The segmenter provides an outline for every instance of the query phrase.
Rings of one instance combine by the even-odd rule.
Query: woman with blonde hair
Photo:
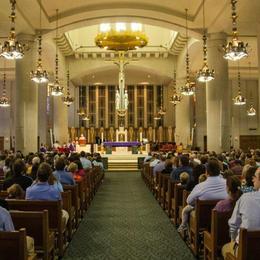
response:
[[[7,190],[8,195],[8,199],[24,199],[25,195],[25,193],[22,188],[19,184],[14,184],[10,186]]]

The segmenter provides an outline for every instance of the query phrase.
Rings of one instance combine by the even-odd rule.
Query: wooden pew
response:
[[[76,181],[76,182],[78,186],[78,190],[79,206],[79,210],[80,218],[83,218],[84,214],[85,197],[84,188],[84,182],[83,178],[80,179]]]
[[[229,253],[227,255],[227,260],[258,260],[260,257],[260,246],[259,248],[260,242],[260,230],[254,231],[248,231],[247,229],[241,228],[240,230],[238,252],[237,257]]]
[[[44,210],[39,212],[35,211],[10,211],[11,216],[14,224],[15,229],[18,230],[25,227],[27,235],[33,237],[34,241],[35,252],[45,260],[54,259],[55,249],[55,236],[54,232],[49,230],[48,210]]]
[[[8,196],[8,194],[6,190],[5,191],[1,190],[3,191],[0,191],[0,198],[2,199],[6,199]]]
[[[190,193],[190,192],[184,189],[183,188],[182,203],[179,207],[178,209],[177,224],[178,225],[180,225],[182,222],[182,213],[183,209],[187,204],[187,199]],[[183,239],[185,239],[185,236],[186,234],[182,232],[180,233]]]
[[[72,206],[75,208],[75,212],[76,228],[77,228],[79,224],[80,218],[80,198],[78,196],[78,184],[74,184],[76,185],[63,185],[64,192],[70,190],[71,192],[71,202]]]
[[[166,208],[167,214],[171,219],[172,215],[172,211],[171,213],[172,207],[172,202],[174,197],[174,193],[175,181],[172,181],[169,177],[168,182],[168,188],[166,194]]]
[[[28,256],[27,252],[26,231],[24,228],[17,231],[12,232],[0,231],[0,259],[3,260],[35,260],[36,258],[36,254],[35,254]]]
[[[71,203],[72,197],[71,192],[70,190],[66,190],[68,191],[61,192],[62,200],[62,205],[63,209],[67,211],[69,215],[69,219],[67,224],[68,230],[68,240],[71,241],[73,233],[76,231],[76,224],[75,209],[72,205],[72,201]]]
[[[189,222],[190,240],[190,247],[195,256],[198,256],[200,251],[200,238],[201,233],[203,236],[203,231],[210,230],[211,226],[211,212],[219,200],[196,200],[195,205],[195,209],[191,213]]]
[[[172,198],[171,209],[171,217],[174,224],[176,225],[178,224],[177,222],[179,206],[182,205],[182,201],[183,191],[184,190],[183,186],[179,185],[175,181],[174,186],[174,197]]]
[[[66,237],[66,226],[62,218],[62,210],[61,201],[42,201],[20,200],[14,200],[10,199],[6,200],[8,201],[9,209],[12,210],[33,211],[37,211],[48,210],[49,216],[49,226],[51,230],[54,230],[57,238],[57,242],[58,254],[61,258],[63,255],[67,244]]]
[[[216,210],[212,210],[211,217],[211,228],[210,232],[208,231],[204,231],[204,259],[207,260],[217,260],[217,258],[221,256],[221,248],[222,248],[224,244],[228,243],[230,241],[229,230],[228,221],[232,214],[232,211],[226,212],[217,212]]]
[[[170,179],[170,175],[168,174],[162,174],[161,173],[162,177],[161,183],[162,181],[161,187],[160,202],[161,206],[163,209],[164,211],[166,208],[166,196],[168,189],[168,180]]]

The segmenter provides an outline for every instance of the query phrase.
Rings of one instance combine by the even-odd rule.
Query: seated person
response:
[[[14,184],[8,188],[7,191],[8,195],[8,199],[24,199],[25,195],[25,192],[24,191],[19,184]]]
[[[249,167],[245,173],[245,181],[243,185],[241,187],[241,191],[244,193],[250,192],[254,191],[253,178],[257,169],[257,167]]]
[[[101,155],[99,153],[95,153],[97,154],[94,154],[92,163],[94,166],[98,166],[100,167],[102,171],[104,171],[104,167]]]
[[[55,162],[55,169],[56,169],[53,173],[56,178],[61,184],[68,185],[75,185],[75,181],[73,177],[72,173],[65,171],[65,162],[63,158],[57,158],[57,160]]]
[[[4,231],[9,232],[15,231],[12,219],[10,213],[4,208],[0,206],[0,231]],[[27,246],[27,252],[29,256],[33,254],[34,252],[34,241],[32,237],[26,236]]]
[[[37,172],[37,181],[31,186],[26,190],[26,194],[25,199],[30,200],[61,200],[61,195],[59,191],[52,185],[51,186],[48,182],[49,177],[52,173],[51,167],[46,163],[42,163],[39,168]]]
[[[180,183],[177,184],[184,187],[186,187],[187,183],[188,183],[190,176],[187,172],[182,172],[180,175]]]
[[[237,256],[237,250],[239,242],[239,228],[243,228],[247,229],[251,231],[260,229],[260,217],[259,219],[260,213],[260,168],[258,168],[255,173],[253,180],[255,191],[246,193],[242,195],[236,203],[233,213],[228,223],[229,223],[231,242],[223,246],[222,250],[222,254],[225,260],[228,252]]]
[[[241,188],[241,183],[238,177],[234,175],[235,176],[229,176],[227,179],[226,185],[227,185],[228,198],[225,199],[218,202],[215,207],[214,209],[219,212],[227,212],[233,210],[234,207],[236,202],[240,197],[242,195]]]
[[[48,163],[41,163],[38,169],[37,174],[37,181],[31,186],[26,190],[26,194],[25,199],[28,200],[48,200],[52,201],[61,200],[61,194],[59,190],[52,185],[49,184],[49,178],[52,173],[52,169]],[[67,224],[69,217],[68,211],[62,210],[62,216],[64,219],[66,224]]]
[[[188,220],[190,212],[194,209],[195,202],[197,199],[204,200],[217,200],[226,199],[228,196],[226,189],[226,180],[225,180],[221,177],[220,176],[220,166],[218,160],[214,158],[210,158],[206,170],[207,179],[203,182],[196,185],[189,195],[187,199],[187,203],[188,205],[184,208],[182,213],[183,217],[182,218],[182,222],[178,230],[180,232],[185,229],[187,228]]]
[[[92,164],[91,160],[88,159],[86,153],[83,151],[81,151],[80,154],[80,160],[84,169],[90,169],[92,168]]]
[[[180,157],[180,166],[173,170],[171,174],[171,179],[177,181],[181,180],[180,179],[179,177],[182,172],[186,172],[191,175],[192,175],[192,169],[189,165],[189,158],[185,155],[184,155]]]
[[[22,188],[25,191],[32,183],[32,179],[29,177],[25,175],[26,170],[26,166],[23,160],[21,159],[16,159],[13,165],[12,169],[13,173],[13,177],[3,182],[3,189],[5,190],[9,187],[14,184],[19,184]]]
[[[165,165],[166,157],[164,154],[161,154],[159,157],[159,162],[155,165],[153,169],[153,174],[155,178],[157,172],[161,172],[165,169]]]
[[[82,178],[83,177],[77,174],[78,172],[78,166],[75,162],[71,162],[68,167],[67,170],[73,174],[73,178],[76,180],[78,180]]]
[[[172,169],[173,164],[171,159],[166,159],[165,163],[165,167],[162,171],[163,174],[168,174],[169,175],[172,171],[173,167]]]

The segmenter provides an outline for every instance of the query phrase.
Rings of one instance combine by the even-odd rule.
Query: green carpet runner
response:
[[[179,259],[194,259],[190,251],[177,233],[174,227],[143,182],[139,173],[133,172],[109,172],[94,199],[90,208],[82,221],[67,250],[64,259],[126,259]]]

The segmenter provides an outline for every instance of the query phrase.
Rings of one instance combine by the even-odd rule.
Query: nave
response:
[[[108,172],[87,213],[81,223],[79,228],[75,234],[65,254],[64,259],[165,259],[194,259],[193,255],[182,240],[166,215],[161,209],[156,201],[145,185],[139,173],[135,172]]]

